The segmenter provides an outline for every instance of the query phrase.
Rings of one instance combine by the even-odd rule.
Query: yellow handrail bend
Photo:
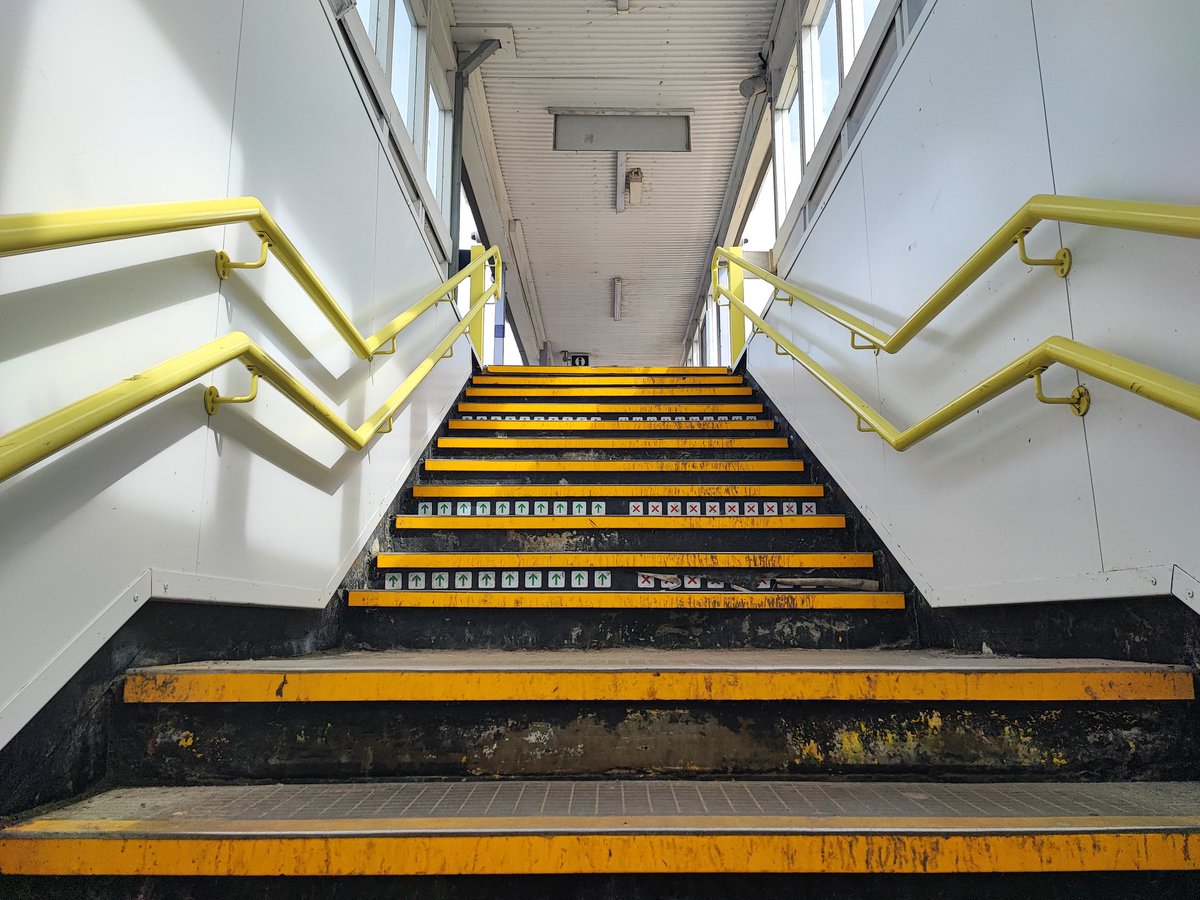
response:
[[[1194,206],[1049,195],[1033,195],[891,335],[839,307],[781,279],[776,275],[743,259],[738,248],[716,248],[712,263],[714,297],[718,296],[718,266],[725,259],[731,266],[750,272],[790,298],[798,300],[848,329],[853,348],[896,353],[910,342],[1015,244],[1023,261],[1031,265],[1054,265],[1063,277],[1071,265],[1070,252],[1065,247],[1051,260],[1028,259],[1024,247],[1024,237],[1041,221],[1053,221],[1146,232],[1179,237],[1200,238],[1200,207]],[[865,344],[855,343],[855,335],[866,340]],[[739,327],[731,322],[735,338]],[[731,358],[736,361],[738,353],[733,351]]]
[[[351,450],[363,450],[376,434],[390,431],[392,417],[439,361],[451,352],[454,344],[473,324],[500,289],[502,266],[497,248],[492,247],[458,275],[468,277],[494,259],[497,278],[486,291],[482,290],[482,276],[470,309],[407,376],[386,401],[357,428],[352,426],[242,332],[233,332],[126,379],[0,437],[0,481],[5,480],[105,426],[237,359],[251,372],[252,386],[248,396],[225,398],[212,386],[205,391],[205,410],[212,416],[222,404],[249,402],[256,398],[259,378],[272,385]]]
[[[874,431],[893,448],[902,451],[937,432],[999,395],[1033,377],[1039,400],[1046,402],[1073,402],[1077,415],[1087,411],[1087,390],[1080,388],[1069,398],[1048,398],[1041,394],[1040,376],[1051,364],[1060,363],[1196,419],[1200,419],[1200,385],[1118,355],[1094,348],[1061,336],[1051,337],[911,427],[900,430],[847,385],[829,372],[749,308],[743,301],[718,286],[729,302],[752,322],[758,331],[765,335],[834,393],[856,415],[859,431]]]
[[[247,263],[232,262],[223,250],[216,254],[216,271],[222,279],[228,278],[233,268],[258,268],[264,265],[270,251],[300,285],[358,357],[365,360],[394,351],[396,336],[420,315],[456,289],[475,270],[468,266],[372,334],[362,335],[288,237],[256,197],[243,197],[218,200],[180,202],[0,216],[0,257],[65,247],[242,223],[246,224],[263,240],[260,260]],[[485,256],[489,259],[499,256],[490,250]]]

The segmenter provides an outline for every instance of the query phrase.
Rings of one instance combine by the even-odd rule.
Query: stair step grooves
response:
[[[350,876],[566,874],[691,873],[933,874],[1056,871],[1066,873],[1196,869],[1200,851],[1200,789],[1188,783],[1001,784],[857,783],[836,784],[754,780],[695,781],[643,780],[413,781],[387,784],[386,793],[369,783],[126,788],[110,791],[0,832],[0,870],[13,875],[135,875],[163,871],[179,876]]]

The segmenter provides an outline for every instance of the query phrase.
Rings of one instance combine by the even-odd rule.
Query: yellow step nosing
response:
[[[651,529],[728,529],[747,530],[766,529],[785,530],[827,528],[840,529],[845,527],[845,517],[840,515],[772,516],[710,516],[594,515],[527,515],[521,516],[465,515],[423,516],[396,516],[394,523],[397,529],[451,530],[470,529],[551,530],[583,530],[596,528]]]
[[[438,438],[438,448],[455,449],[625,449],[633,450],[682,449],[787,449],[788,437],[728,438],[543,438],[509,437],[499,438],[450,436]]]
[[[568,386],[558,387],[534,386],[516,386],[509,387],[483,386],[467,386],[464,394],[470,398],[489,397],[537,397],[542,398],[565,397],[583,397],[588,398],[611,397],[627,398],[688,397],[748,397],[753,395],[753,389],[747,386],[660,386],[609,386],[587,387]]]
[[[475,375],[471,380],[472,384],[481,386],[494,385],[504,386],[526,384],[530,385],[593,386],[603,387],[614,386],[662,385],[667,386],[744,385],[744,377],[736,375],[677,376],[658,375],[608,376],[528,376],[506,375]]]
[[[579,376],[591,374],[602,375],[728,375],[732,373],[725,367],[625,367],[610,366],[588,367],[556,366],[527,366],[495,365],[484,368],[484,374],[558,374]]]
[[[844,702],[1077,702],[1193,700],[1192,672],[1145,669],[950,670],[936,667],[876,667],[856,669],[813,667],[758,669],[714,666],[685,669],[522,667],[518,658],[502,669],[491,666],[423,669],[349,668],[331,656],[323,669],[306,669],[261,662],[247,668],[200,669],[166,666],[130,670],[124,681],[123,700],[127,703],[423,702],[717,702],[740,701]]]
[[[599,422],[587,420],[546,420],[510,421],[483,419],[462,420],[452,418],[448,423],[450,430],[547,431],[563,430],[576,431],[767,431],[775,429],[775,422],[770,419],[753,419],[718,421],[662,421],[656,422],[603,420]]]
[[[348,604],[356,607],[468,608],[586,608],[754,609],[904,610],[905,594],[881,592],[844,593],[795,592],[757,593],[662,591],[657,592],[547,591],[488,591],[363,590],[349,592]]]
[[[449,458],[425,460],[426,471],[485,471],[489,472],[534,471],[599,471],[622,472],[648,471],[711,472],[804,472],[804,463],[800,460],[572,460],[551,459],[531,460],[514,459],[510,460]]]
[[[824,496],[824,486],[807,484],[680,484],[547,484],[543,485],[531,484],[510,485],[500,484],[472,485],[436,484],[414,485],[414,498],[446,498],[571,497],[576,496],[599,497],[694,497],[793,497],[820,498]]]
[[[607,403],[494,402],[490,401],[462,401],[457,404],[458,413],[533,414],[537,413],[606,415],[629,414],[761,414],[764,409],[762,402],[744,402],[680,403],[672,401],[643,404],[621,402]]]
[[[436,568],[463,569],[498,568],[505,566],[524,569],[552,566],[623,569],[655,566],[677,568],[760,569],[837,568],[871,568],[874,564],[873,553],[864,552],[763,553],[752,552],[634,552],[491,552],[485,553],[463,552],[427,552],[381,553],[376,556],[376,566],[381,569],[432,569]]]
[[[881,821],[877,832],[850,825],[834,830],[839,819],[827,819],[811,830],[758,830],[752,819],[734,829],[704,832],[698,821],[694,829],[621,832],[540,832],[527,821],[515,833],[489,832],[489,820],[478,818],[475,832],[463,822],[455,832],[420,831],[420,820],[411,820],[413,829],[401,834],[254,834],[262,823],[248,822],[240,835],[152,833],[139,821],[125,823],[129,833],[97,831],[91,835],[30,837],[0,832],[0,869],[11,875],[88,875],[269,876],[546,875],[762,873],[874,875],[1040,872],[1182,871],[1200,869],[1200,839],[1193,818],[1167,831],[1160,820],[1116,830],[1101,830],[1101,823],[1079,824],[1079,830],[1062,831],[1049,819],[1029,819],[1042,825],[1036,830],[986,830],[994,821],[968,830],[949,818],[928,817],[919,829],[897,831]]]

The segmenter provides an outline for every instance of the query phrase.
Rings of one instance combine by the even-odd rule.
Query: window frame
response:
[[[393,3],[405,2],[417,32],[417,72],[422,74],[419,97],[423,98],[427,93],[429,84],[427,58],[428,28],[421,24],[420,13],[409,0],[376,0],[379,19],[386,8],[388,26],[386,43],[389,65],[381,62],[362,18],[346,0],[323,0],[322,4],[365,106],[370,114],[385,155],[418,223],[423,223],[422,233],[433,258],[443,264],[449,260],[452,244],[446,215],[425,175],[424,152],[416,146],[412,134],[424,134],[424,99],[414,103],[415,120],[411,133],[392,94],[390,71],[391,30]]]

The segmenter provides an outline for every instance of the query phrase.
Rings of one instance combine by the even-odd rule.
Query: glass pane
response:
[[[417,31],[411,19],[406,3],[401,0],[396,4],[392,48],[391,73],[391,89],[405,125],[412,131],[411,111],[413,104],[413,77]]]
[[[428,181],[440,206],[441,200],[441,153],[443,125],[443,112],[432,86],[429,91],[428,102],[426,145],[426,172]]]
[[[817,26],[816,59],[814,65],[814,75],[818,82],[814,134],[819,135],[831,111],[839,91],[839,74],[836,0],[832,0],[827,5]]]
[[[356,7],[373,47],[377,48],[378,46],[376,31],[377,9],[376,0],[359,0]]]

